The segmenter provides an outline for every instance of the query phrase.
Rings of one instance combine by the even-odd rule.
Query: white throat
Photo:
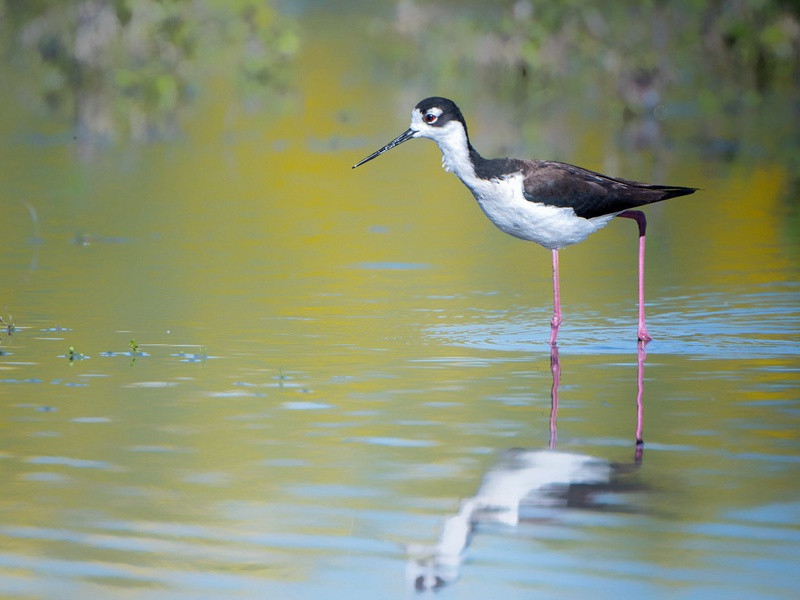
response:
[[[411,128],[419,132],[417,137],[426,137],[436,142],[442,154],[442,163],[444,170],[456,174],[469,188],[476,178],[474,168],[470,160],[469,147],[466,133],[462,125],[457,121],[451,121],[440,127],[432,127],[423,122],[422,115],[417,109],[412,112]]]
[[[445,170],[453,173],[466,183],[475,178],[474,167],[470,159],[469,147],[466,134],[460,123],[452,121],[440,129],[435,140],[442,153],[442,164]]]

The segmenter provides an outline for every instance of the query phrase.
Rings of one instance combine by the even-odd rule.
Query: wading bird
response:
[[[579,242],[606,225],[615,217],[631,218],[637,221],[639,232],[638,287],[638,340],[647,342],[651,339],[645,325],[644,298],[644,261],[646,220],[643,212],[631,209],[656,202],[693,193],[697,188],[648,184],[608,176],[566,163],[544,160],[531,160],[508,158],[484,159],[469,141],[466,122],[458,106],[451,100],[440,97],[431,97],[420,101],[412,111],[410,127],[395,139],[353,166],[358,167],[410,139],[422,137],[434,140],[441,150],[444,169],[458,176],[471,192],[486,215],[499,229],[515,237],[534,242],[552,251],[554,302],[550,344],[555,345],[562,318],[559,279],[559,249]]]

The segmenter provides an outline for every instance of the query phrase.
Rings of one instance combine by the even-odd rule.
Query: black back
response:
[[[527,200],[552,206],[572,208],[578,217],[591,218],[618,212],[676,197],[692,194],[697,188],[650,184],[612,177],[573,165],[554,161],[509,159],[483,159],[470,147],[477,176],[488,180],[517,172],[523,172],[523,194]]]
[[[590,218],[622,211],[671,198],[692,194],[696,188],[650,184],[612,177],[569,164],[552,161],[533,160],[535,161],[516,161],[523,163],[525,168],[524,187],[524,194],[527,200],[562,207],[572,207],[578,217]]]

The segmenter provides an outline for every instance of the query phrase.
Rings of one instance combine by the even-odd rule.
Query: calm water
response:
[[[16,326],[0,343],[0,596],[12,598],[401,598],[438,584],[442,598],[794,598],[800,557],[800,286],[797,266],[800,249],[787,207],[788,172],[777,164],[726,163],[669,154],[657,177],[705,189],[701,194],[648,209],[648,327],[655,339],[639,354],[635,340],[635,225],[623,220],[562,254],[562,297],[566,318],[559,337],[558,412],[552,412],[555,370],[547,343],[551,302],[549,253],[494,231],[455,177],[441,172],[435,145],[416,141],[353,173],[350,165],[407,127],[408,109],[427,92],[375,86],[350,39],[309,40],[296,64],[297,97],[281,112],[236,110],[225,89],[200,101],[179,140],[149,145],[113,145],[91,155],[77,151],[68,131],[5,96],[0,134],[2,238],[0,316]],[[476,119],[475,143],[491,155],[492,127]],[[622,153],[616,159],[631,178],[655,176]],[[583,163],[603,153],[587,139],[570,159]],[[635,448],[638,392],[642,392],[644,450]],[[491,494],[502,479],[513,492],[501,502]],[[567,499],[548,483],[573,481]],[[585,124],[575,115],[573,136],[580,138]]]

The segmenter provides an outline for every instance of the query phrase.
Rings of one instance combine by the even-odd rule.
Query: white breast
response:
[[[515,237],[534,242],[549,249],[559,248],[583,241],[587,236],[603,227],[612,219],[614,215],[606,215],[589,219],[578,217],[572,209],[567,207],[556,207],[529,201],[523,195],[523,178],[521,174],[515,174],[507,177],[487,181],[476,177],[470,180],[462,178],[463,182],[471,191],[485,214],[499,229]]]

